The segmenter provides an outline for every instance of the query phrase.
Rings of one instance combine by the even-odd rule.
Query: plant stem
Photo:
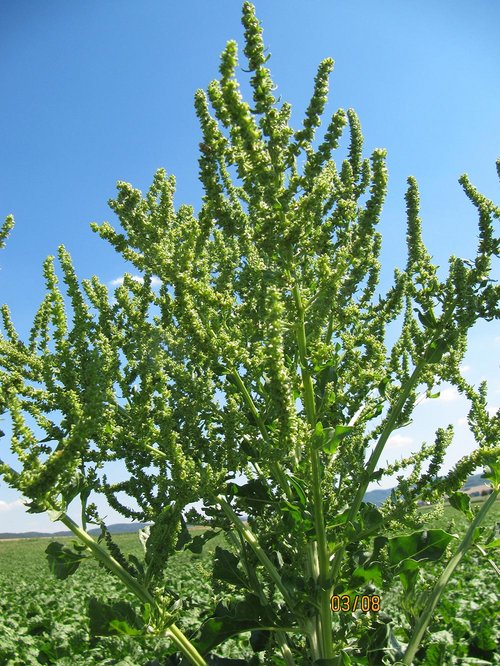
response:
[[[85,531],[66,514],[64,512],[59,519],[64,525],[70,529],[73,533],[92,553],[94,557],[123,582],[130,591],[142,601],[155,606],[155,599],[144,586],[143,586],[123,568],[121,564],[117,561]]]
[[[81,542],[89,548],[96,559],[121,580],[132,593],[142,601],[149,604],[154,607],[157,605],[156,601],[149,591],[132,576],[85,531],[78,526],[67,514],[62,514],[59,520],[70,529]],[[169,636],[185,656],[196,666],[207,666],[205,659],[201,655],[183,633],[175,624],[170,624],[165,634]]]
[[[246,554],[245,541],[238,531],[239,540],[231,530],[227,535],[229,539],[233,544],[240,555],[240,559],[246,572],[251,585],[258,595],[262,606],[271,607],[258,578],[254,567],[250,567]],[[282,630],[276,630],[276,637],[281,649],[283,657],[287,666],[295,666],[295,661],[289,646],[286,632]]]
[[[260,432],[265,442],[269,444],[269,435],[265,424],[250,394],[237,370],[231,367],[228,367],[228,372],[235,382],[243,398],[250,410],[258,426]],[[288,482],[286,476],[278,463],[274,462],[269,462],[270,466],[282,489],[285,493],[288,499],[292,499],[293,495]]]
[[[413,663],[414,658],[435,609],[446,586],[450,578],[460,563],[467,550],[471,547],[475,531],[483,521],[490,510],[493,506],[499,494],[500,490],[498,489],[492,492],[475,517],[457,549],[431,591],[407,647],[403,658],[402,663],[409,666]]]
[[[170,624],[166,633],[169,634],[173,641],[185,656],[196,666],[207,666],[207,662],[185,635],[175,624]]]
[[[245,525],[224,497],[219,495],[215,498],[225,513],[245,540],[250,546],[267,571],[273,581],[277,586],[283,596],[288,607],[293,611],[295,605],[282,581],[280,576],[277,570],[260,545],[257,539],[249,527]]]
[[[330,604],[329,561],[323,507],[323,499],[321,487],[321,473],[319,453],[310,443],[309,450],[312,477],[314,521],[317,545],[318,575],[317,583],[319,587],[318,593],[319,615],[319,640],[321,647],[321,658],[333,658],[332,623]],[[308,365],[307,350],[307,338],[305,328],[304,308],[298,286],[295,284],[292,289],[299,319],[297,327],[297,340],[304,393],[304,403],[307,419],[313,432],[316,425],[316,408],[313,384]]]
[[[414,369],[412,374],[403,386],[398,399],[396,403],[389,413],[386,423],[375,447],[371,454],[366,467],[365,473],[362,478],[355,496],[351,504],[346,521],[346,525],[350,523],[359,510],[364,497],[372,475],[378,462],[387,441],[394,428],[407,399],[418,380],[421,373],[427,362],[427,358],[424,356]],[[337,551],[332,568],[330,580],[334,583],[337,578],[345,550],[344,546]]]

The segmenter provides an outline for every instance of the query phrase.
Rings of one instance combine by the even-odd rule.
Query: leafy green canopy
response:
[[[110,205],[120,220],[123,234],[107,223],[91,226],[144,276],[140,282],[127,275],[112,296],[96,276],[79,283],[66,248],[59,247],[59,259],[72,313],[69,318],[51,257],[43,264],[47,293],[38,311],[27,343],[19,339],[6,306],[2,307],[4,334],[0,341],[1,408],[12,418],[11,447],[19,462],[18,472],[3,464],[4,479],[31,500],[31,511],[62,510],[79,494],[84,505],[83,520],[99,520],[95,506],[86,504],[91,492],[104,493],[112,507],[132,519],[153,521],[147,553],[152,576],[159,572],[176,543],[187,504],[203,499],[214,525],[229,527],[230,511],[216,509],[221,495],[247,515],[262,545],[279,542],[279,564],[291,572],[301,569],[310,540],[318,544],[319,566],[323,576],[333,553],[381,527],[417,526],[417,499],[434,499],[459,488],[469,473],[482,464],[497,488],[499,481],[499,416],[486,413],[486,385],[476,390],[461,377],[458,367],[466,351],[467,332],[478,319],[498,319],[500,288],[490,278],[492,257],[500,253],[492,222],[500,213],[463,175],[461,185],[479,214],[479,243],[471,260],[450,257],[447,277],[441,281],[422,240],[417,183],[410,176],[406,195],[408,260],[385,295],[379,293],[381,235],[377,230],[387,186],[385,151],[378,149],[365,159],[360,123],[354,111],[339,109],[328,121],[322,137],[316,138],[326,104],[332,59],[321,61],[301,128],[290,127],[291,105],[276,98],[260,27],[250,2],[243,5],[245,49],[253,101],[244,101],[236,76],[238,65],[237,44],[230,40],[221,56],[220,78],[195,94],[195,107],[202,131],[199,166],[204,195],[199,213],[188,205],[174,206],[175,179],[159,168],[146,195],[123,181]],[[441,480],[438,475],[453,428],[439,429],[434,441],[393,466],[379,467],[380,456],[391,433],[409,422],[419,391],[431,392],[445,380],[471,399],[469,421],[479,447]],[[380,512],[355,524],[368,483],[408,467],[412,470]],[[101,470],[106,463],[120,460],[127,466],[126,480],[110,484]],[[344,130],[350,137],[347,157],[338,165],[334,157]],[[387,325],[401,321],[399,338],[387,349]],[[336,556],[332,575],[341,576],[344,558]],[[250,482],[240,487],[230,481],[242,472]],[[40,442],[32,424],[47,433]],[[153,289],[153,277],[162,281],[159,290]]]

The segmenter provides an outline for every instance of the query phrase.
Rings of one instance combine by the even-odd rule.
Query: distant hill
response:
[[[483,486],[485,484],[485,480],[484,477],[483,479],[481,474],[477,474],[470,476],[466,482],[463,487],[464,490],[467,490],[473,487],[479,486]]]
[[[0,533],[0,540],[5,539],[33,538],[52,537],[68,537],[74,534],[69,530],[65,530],[52,533],[38,532],[33,531],[29,532],[16,533],[8,532]],[[141,523],[119,523],[108,526],[108,529],[111,534],[130,533],[134,533],[147,526],[147,524]],[[98,536],[101,532],[100,528],[91,528],[87,532],[93,536]]]
[[[377,489],[370,491],[365,494],[364,500],[373,504],[380,506],[391,494],[392,488],[387,489]],[[476,488],[479,492],[487,487],[485,480],[480,473],[470,476],[462,488],[462,490],[470,494]]]
[[[390,495],[392,490],[391,488],[387,489],[375,489],[366,493],[364,497],[364,501],[380,506]]]

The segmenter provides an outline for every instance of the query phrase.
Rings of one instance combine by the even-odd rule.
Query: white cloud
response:
[[[468,425],[468,421],[466,417],[462,417],[458,419],[457,424],[460,426],[466,426]]]
[[[388,448],[400,448],[405,447],[409,445],[414,441],[412,437],[396,434],[391,436],[388,440],[387,445]]]
[[[19,507],[24,507],[24,502],[20,499],[19,499],[9,502],[5,502],[4,500],[0,500],[0,512],[6,512],[17,509]]]
[[[123,285],[124,279],[123,275],[115,279],[111,280],[109,284],[113,286],[119,286]],[[152,288],[160,286],[162,282],[157,276],[153,276],[151,280],[151,284]],[[132,275],[131,278],[135,281],[141,283],[143,282],[143,277],[136,275]]]
[[[438,399],[439,400],[447,402],[451,402],[457,400],[460,396],[458,392],[455,388],[448,388],[441,391],[440,390],[440,395]]]
[[[492,417],[496,414],[499,408],[496,406],[487,405],[487,411],[489,416]]]
[[[459,369],[461,373],[465,374],[470,371],[471,367],[470,365],[461,365]]]

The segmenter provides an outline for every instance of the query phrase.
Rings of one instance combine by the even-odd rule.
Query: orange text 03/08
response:
[[[345,595],[332,595],[330,602],[330,607],[333,612],[353,612],[359,609],[363,612],[379,612],[381,604],[380,596],[376,595],[357,595],[353,596]]]

